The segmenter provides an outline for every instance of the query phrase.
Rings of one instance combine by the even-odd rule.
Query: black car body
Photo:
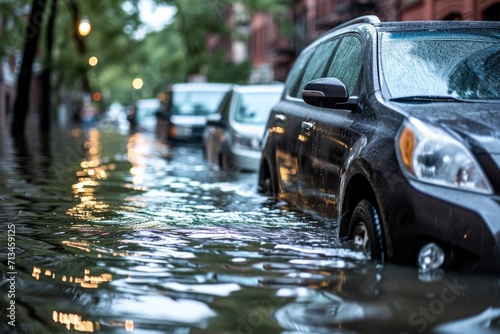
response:
[[[289,74],[282,99],[271,112],[265,136],[259,175],[259,190],[296,204],[338,218],[340,235],[353,240],[367,251],[376,260],[419,265],[422,269],[455,268],[467,271],[500,272],[500,22],[442,21],[381,23],[376,17],[368,16],[347,23],[328,32],[304,49]]]

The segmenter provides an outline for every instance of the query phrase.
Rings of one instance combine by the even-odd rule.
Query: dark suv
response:
[[[367,16],[346,23],[325,34],[303,50],[289,73],[283,97],[270,114],[265,135],[259,175],[259,191],[333,217],[338,217],[340,236],[353,240],[376,260],[418,265],[423,269],[452,268],[466,271],[500,272],[500,22],[442,21],[416,22],[380,22],[376,16]]]

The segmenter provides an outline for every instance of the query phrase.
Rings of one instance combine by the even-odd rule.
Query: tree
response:
[[[0,32],[1,36],[0,41],[0,57],[10,54],[15,49],[22,49],[24,46],[24,21],[22,13],[22,9],[27,5],[28,1],[26,0],[19,0],[15,1],[11,0],[12,1],[0,1]]]
[[[52,106],[51,96],[52,94],[51,84],[52,66],[53,68],[52,60],[53,62],[52,54],[54,38],[54,28],[57,9],[57,0],[52,0],[46,33],[45,49],[45,59],[44,68],[42,74],[42,103],[40,115],[40,123],[41,131],[45,133],[50,131],[51,112]]]
[[[95,0],[77,1],[73,0],[68,3],[67,11],[59,11],[56,45],[58,55],[54,70],[56,77],[56,81],[60,87],[69,92],[90,93],[97,91],[102,91],[104,98],[100,103],[104,109],[107,103],[107,99],[123,101],[130,95],[133,69],[140,63],[140,67],[147,66],[147,60],[143,55],[142,41],[134,39],[133,34],[137,29],[140,22],[135,2],[120,0],[99,1]],[[90,34],[83,39],[75,31],[78,21],[83,17],[87,17],[91,23],[92,27]],[[90,66],[88,61],[91,56],[97,57],[98,61],[97,66]],[[133,5],[128,10],[124,10],[124,3]],[[78,94],[71,94],[73,98],[78,99]]]
[[[156,3],[164,3],[175,6],[177,10],[172,28],[181,36],[184,46],[187,75],[198,74],[204,75],[210,81],[218,81],[243,82],[247,80],[251,69],[248,62],[237,64],[225,62],[224,58],[226,50],[220,50],[211,56],[206,54],[206,45],[208,38],[215,35],[222,39],[229,39],[242,38],[236,35],[232,28],[226,25],[227,21],[224,16],[235,3],[243,4],[250,18],[258,12],[267,12],[274,16],[282,31],[289,31],[289,12],[294,0],[213,0],[209,1],[189,0],[157,0]]]
[[[11,129],[12,134],[17,137],[20,137],[24,136],[24,131],[25,121],[29,105],[29,100],[30,86],[32,74],[32,67],[35,56],[37,44],[42,26],[43,18],[43,13],[46,2],[46,0],[33,0],[32,4],[30,17],[25,36],[26,40],[24,48],[22,63],[17,85],[17,94],[14,107],[14,117]]]
[[[208,36],[212,34],[228,35],[230,30],[225,26],[222,13],[225,8],[230,2],[228,1],[206,1],[200,2],[196,0],[183,0],[181,1],[173,1],[177,9],[174,25],[184,42],[184,50],[186,54],[186,60],[188,61],[187,74],[192,75],[202,74],[204,68],[207,64],[207,57],[205,53]]]

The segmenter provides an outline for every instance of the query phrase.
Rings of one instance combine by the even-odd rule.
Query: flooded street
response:
[[[439,273],[419,274],[416,269],[373,263],[348,243],[339,240],[336,222],[271,199],[256,192],[257,176],[252,174],[229,175],[206,163],[200,146],[182,145],[167,146],[156,141],[153,134],[126,134],[94,128],[85,130],[76,127],[45,139],[31,138],[16,142],[2,129],[0,148],[0,213],[2,244],[2,320],[0,332],[29,333],[75,333],[80,332],[127,333],[390,333],[498,333],[500,329],[500,277]]]

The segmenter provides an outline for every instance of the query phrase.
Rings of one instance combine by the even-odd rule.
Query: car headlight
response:
[[[234,133],[232,133],[232,140],[234,144],[234,146],[240,148],[245,149],[256,150],[260,150],[260,143],[259,139],[255,138],[247,137]]]
[[[396,138],[396,149],[398,160],[405,174],[420,181],[455,188],[489,194],[493,193],[491,186],[480,166],[470,151],[458,140],[439,127],[431,125],[410,117],[403,124]]]

